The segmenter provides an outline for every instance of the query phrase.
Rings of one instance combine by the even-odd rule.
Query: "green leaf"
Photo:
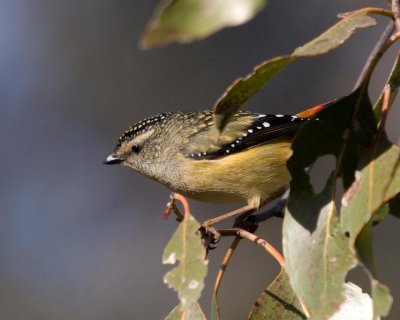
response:
[[[343,196],[342,203],[341,223],[344,231],[349,233],[351,240],[355,241],[359,233],[368,222],[376,211],[384,204],[400,192],[400,149],[395,145],[390,143],[383,132],[381,133],[361,159],[357,169],[356,178],[352,185]]]
[[[388,315],[393,301],[393,299],[391,295],[388,287],[382,284],[375,280],[372,281],[371,289],[374,308],[374,319],[379,319],[380,315],[384,317]]]
[[[306,227],[302,225],[305,221],[300,222],[291,214],[285,215],[283,230],[284,234],[283,244],[287,267],[293,289],[309,309],[314,319],[324,319],[336,312],[340,305],[344,300],[342,289],[346,274],[348,269],[353,267],[356,262],[349,248],[347,239],[341,231],[333,200],[328,203],[331,190],[326,189],[318,201],[303,201],[304,206],[293,204],[289,205],[289,210],[293,210],[304,215],[304,220],[309,220],[310,226]],[[314,210],[323,205],[319,213]]]
[[[286,56],[278,57],[266,61],[257,66],[252,72],[244,78],[240,78],[235,81],[218,100],[214,108],[215,118],[215,122],[218,129],[222,131],[233,115],[238,112],[245,102],[246,102],[253,96],[269,81],[295,59],[294,57]]]
[[[352,185],[345,193],[342,200],[341,222],[342,228],[349,236],[350,244],[355,247],[359,259],[370,272],[369,275],[371,280],[372,296],[374,303],[374,312],[375,318],[386,315],[389,311],[392,298],[387,288],[377,280],[377,275],[373,255],[372,232],[372,224],[375,219],[384,216],[388,210],[387,201],[394,197],[400,190],[400,150],[397,146],[390,143],[382,131],[377,136],[373,143],[360,160],[356,174],[356,178]]]
[[[198,303],[192,303],[187,306],[183,308],[182,304],[177,305],[165,319],[166,320],[206,320],[206,318]]]
[[[256,15],[266,4],[266,0],[215,0],[211,1],[197,0],[165,0],[160,3],[147,26],[141,41],[141,46],[146,48],[163,45],[173,42],[185,43],[204,38],[226,27],[239,25],[248,21]]]
[[[336,311],[344,300],[343,287],[346,273],[358,263],[354,252],[351,248],[349,239],[343,231],[336,211],[335,204],[336,196],[335,191],[338,178],[342,177],[345,189],[351,185],[354,178],[354,174],[361,151],[370,144],[376,131],[376,122],[369,99],[365,91],[358,89],[351,94],[328,104],[323,110],[319,112],[318,117],[308,122],[300,129],[292,145],[293,155],[288,162],[288,167],[292,177],[291,186],[291,192],[285,215],[283,227],[283,247],[292,288],[309,309],[313,319],[325,319]],[[318,158],[325,155],[333,155],[336,159],[336,166],[331,173],[327,183],[322,192],[315,194],[309,175],[306,169],[316,162]]]
[[[336,179],[340,176],[343,178],[343,184],[346,189],[351,185],[354,179],[356,167],[361,154],[361,150],[369,146],[376,132],[376,123],[369,98],[364,91],[358,89],[346,96],[326,104],[325,108],[318,113],[318,117],[306,123],[298,132],[292,145],[294,153],[288,163],[289,169],[293,178],[291,186],[292,192],[299,187],[299,192],[303,191],[304,183],[312,195],[312,187],[309,181],[309,177],[304,170],[314,163],[320,157],[327,155],[332,155],[336,157]],[[296,182],[297,179],[299,186]]]
[[[197,232],[200,225],[191,215],[185,213],[185,217],[168,243],[164,251],[163,260],[163,264],[174,264],[179,260],[179,264],[165,275],[164,282],[171,288],[178,292],[178,296],[184,309],[188,310],[195,307],[192,306],[196,304],[204,287],[204,279],[207,273],[207,267],[208,261],[205,259],[206,255],[205,249]]]
[[[392,296],[391,296],[388,288],[377,280],[377,275],[373,253],[373,243],[372,239],[373,235],[372,230],[373,219],[371,219],[369,223],[365,226],[359,234],[356,240],[355,245],[359,259],[362,263],[370,272],[368,273],[371,283],[371,292],[373,303],[373,319],[380,319],[381,316],[385,316],[389,313],[392,301]],[[379,209],[379,214],[383,214],[386,215],[385,211],[387,211],[387,206],[384,206]]]
[[[368,10],[354,12],[348,15],[339,22],[316,38],[303,46],[296,49],[292,55],[277,57],[266,61],[255,67],[254,71],[243,78],[237,79],[225,92],[217,101],[214,108],[215,114],[215,124],[219,131],[222,131],[233,115],[239,111],[248,100],[252,97],[275,76],[294,60],[299,57],[305,57],[325,54],[330,51],[335,49],[342,44],[358,29],[368,27],[375,24],[375,20],[367,15]],[[371,11],[375,10],[372,7]]]
[[[294,320],[297,319],[307,319],[306,315],[303,313],[301,303],[291,288],[288,276],[284,268],[282,268],[279,274],[269,286],[262,293],[258,298],[251,311],[250,310],[249,320],[276,319]]]
[[[340,21],[316,38],[304,45],[298,48],[294,51],[293,55],[300,57],[320,55],[325,54],[341,45],[352,36],[357,29],[374,26],[376,23],[375,19],[371,18],[363,11],[358,11],[346,16]]]
[[[372,235],[373,237],[372,228],[372,219],[362,230],[359,234],[356,240],[355,244],[355,248],[357,252],[358,258],[366,268],[370,271],[372,277],[375,278],[377,277],[376,267],[375,264],[373,252],[373,244]]]

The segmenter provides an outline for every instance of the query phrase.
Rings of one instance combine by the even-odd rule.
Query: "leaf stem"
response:
[[[217,230],[220,232],[221,236],[238,236],[242,238],[246,239],[262,247],[278,262],[281,267],[285,267],[285,260],[281,253],[271,245],[268,241],[263,239],[256,235],[245,230],[238,228],[235,228],[231,229],[227,229]]]
[[[371,65],[376,58],[377,56],[380,52],[385,43],[387,42],[394,30],[394,23],[391,21],[387,26],[376,44],[368,58],[360,74],[354,87],[354,90],[358,88],[364,81],[364,79],[366,79],[367,74],[369,71]],[[381,57],[380,55],[379,58]]]
[[[381,120],[379,126],[379,131],[382,132],[385,128],[386,121],[389,107],[391,92],[392,91],[390,85],[386,85],[384,88],[383,95],[383,100],[381,112]]]
[[[226,270],[229,263],[239,243],[242,238],[238,236],[237,235],[230,246],[227,251],[224,257],[217,275],[217,277],[215,281],[213,292],[213,298],[217,315],[217,318],[220,319],[220,314],[218,302],[218,294],[221,283]]]
[[[396,29],[399,34],[400,30],[400,1],[398,0],[392,0],[392,9],[394,21],[396,28]]]

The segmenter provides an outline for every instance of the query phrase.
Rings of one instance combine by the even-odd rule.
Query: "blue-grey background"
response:
[[[177,225],[173,218],[165,222],[161,217],[169,193],[167,189],[125,168],[103,166],[102,160],[114,147],[117,138],[124,129],[147,116],[166,110],[195,110],[209,108],[235,78],[246,74],[265,58],[287,53],[317,35],[336,21],[336,14],[369,5],[384,5],[384,1],[312,0],[297,2],[289,0],[271,0],[266,9],[249,23],[239,27],[227,29],[203,41],[187,45],[174,45],[150,51],[139,51],[137,43],[157,1],[97,0],[82,1],[40,0],[0,0],[0,169],[0,318],[13,320],[114,319],[162,319],[177,303],[176,295],[163,284],[162,278],[168,268],[161,265],[162,250]],[[386,22],[379,18],[379,27],[361,31],[341,48],[326,56],[296,61],[248,103],[248,109],[266,113],[293,113],[350,92],[364,63]],[[278,270],[276,263],[257,246],[243,242],[229,267],[221,291],[222,312],[225,319],[244,319],[257,296],[273,278]],[[375,239],[377,262],[382,281],[391,286],[395,300],[390,319],[400,318],[400,277],[399,220],[389,218],[375,229]],[[224,240],[219,249],[212,252],[207,287],[201,301],[208,313],[212,283],[228,241]],[[259,229],[259,234],[279,247],[281,220],[271,220]],[[194,203],[191,210],[200,221],[224,211],[229,207]],[[375,99],[385,79],[397,47],[378,68],[371,94]],[[398,102],[389,119],[390,137],[396,141],[399,137],[399,106]],[[368,290],[367,279],[359,269],[351,275]]]

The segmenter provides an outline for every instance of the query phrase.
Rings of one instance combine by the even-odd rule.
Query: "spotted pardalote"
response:
[[[113,153],[106,158],[105,164],[121,164],[134,170],[165,185],[173,191],[198,200],[213,202],[244,202],[256,208],[280,194],[286,187],[291,177],[286,167],[286,162],[291,155],[291,143],[296,132],[307,120],[314,117],[325,105],[319,105],[296,115],[269,114],[267,115],[244,111],[237,113],[228,124],[224,131],[218,136],[214,124],[212,111],[189,112],[165,112],[138,122],[122,134]]]

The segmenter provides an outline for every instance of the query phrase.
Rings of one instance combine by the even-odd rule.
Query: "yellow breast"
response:
[[[245,201],[258,207],[262,201],[267,200],[286,187],[290,179],[289,173],[286,167],[286,161],[291,155],[292,151],[290,148],[291,142],[290,138],[272,140],[267,143],[236,153],[213,160],[200,160],[180,161],[185,164],[181,169],[184,173],[185,180],[180,190],[175,190],[192,198],[209,202],[232,202]]]

